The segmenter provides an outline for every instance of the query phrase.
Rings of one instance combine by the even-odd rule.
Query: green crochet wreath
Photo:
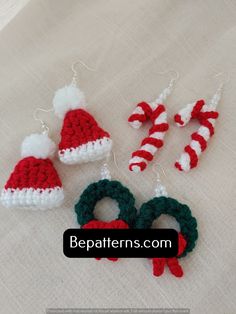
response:
[[[77,219],[78,223],[82,226],[95,219],[94,215],[94,211],[96,203],[105,197],[109,197],[117,201],[120,211],[117,219],[125,221],[131,228],[135,221],[137,212],[134,205],[135,201],[134,197],[128,188],[124,187],[120,182],[116,181],[112,181],[105,179],[91,184],[85,189],[80,198],[78,202],[75,206],[75,211],[77,215]]]
[[[191,211],[188,206],[180,203],[176,200],[172,198],[164,197],[156,197],[151,200],[145,203],[141,206],[140,213],[136,221],[135,227],[138,229],[144,229],[151,228],[152,224],[154,220],[160,217],[160,215],[164,214],[172,216],[176,219],[180,226],[180,231],[186,240],[187,244],[183,254],[178,257],[183,257],[187,255],[187,253],[191,252],[195,246],[196,241],[198,237],[197,224],[196,219],[192,216]]]

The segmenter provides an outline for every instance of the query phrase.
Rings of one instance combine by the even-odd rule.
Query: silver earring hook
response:
[[[110,180],[111,179],[111,175],[110,172],[109,167],[110,153],[108,153],[103,164],[101,168],[101,180],[106,179]],[[114,151],[111,151],[113,157],[113,161],[117,169],[119,170],[119,169]]]
[[[76,69],[76,66],[79,64],[86,68],[87,70],[95,72],[96,70],[97,69],[92,68],[85,63],[79,59],[78,60],[73,63],[72,62],[71,69],[72,73],[73,71],[72,84],[75,85],[77,84],[78,77],[78,73]]]
[[[36,108],[33,114],[33,117],[35,121],[39,121],[41,125],[43,135],[44,134],[48,134],[49,132],[49,128],[45,122],[40,118],[38,117],[38,113],[39,111],[44,112],[52,112],[53,110],[53,108],[50,109]]]
[[[217,89],[215,93],[210,101],[208,105],[208,108],[212,110],[216,110],[217,107],[219,103],[222,96],[223,89],[225,85],[225,84],[229,82],[230,78],[229,72],[227,72],[227,78],[228,79],[222,80]],[[224,75],[224,72],[220,72],[213,76],[216,78],[220,76]]]
[[[231,73],[227,72],[226,71],[227,75],[226,79],[222,80],[217,90],[217,91],[221,92],[219,91],[222,91],[223,87],[230,81],[230,74]],[[217,78],[224,75],[226,73],[222,72],[220,72],[216,74],[215,73],[214,77]]]
[[[172,77],[170,81],[169,80],[169,85],[162,91],[156,100],[155,100],[151,103],[151,107],[155,109],[156,108],[158,104],[163,103],[165,102],[167,98],[171,93],[174,87],[175,83],[178,79],[180,76],[178,71],[172,70],[166,70],[168,71],[158,72],[160,74],[174,73],[175,75],[173,76],[172,74]]]
[[[120,171],[117,161],[116,156],[114,151],[112,149],[113,161],[118,171],[119,169]]]
[[[157,168],[158,167],[160,168],[164,176],[166,177],[166,174],[163,167],[160,165],[162,164],[156,163],[154,165],[153,163],[152,170],[156,175],[157,176],[157,180],[160,180],[160,174]]]
[[[159,171],[158,171],[157,167],[158,165],[165,177],[166,175],[166,174],[162,166],[161,165],[156,163],[152,166],[152,170],[156,175],[156,180],[155,195],[156,197],[160,197],[162,196],[167,197],[168,195],[168,194],[164,185],[162,185]]]
[[[174,77],[172,74],[171,78],[170,85],[174,85],[172,84],[177,81],[179,79],[180,75],[178,71],[172,69],[168,70],[159,72],[158,73],[162,75],[172,73],[174,73]]]

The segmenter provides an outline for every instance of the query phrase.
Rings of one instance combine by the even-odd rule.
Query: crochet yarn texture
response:
[[[180,277],[183,275],[182,269],[178,263],[177,259],[185,256],[194,249],[196,241],[198,237],[197,227],[197,223],[196,219],[192,216],[191,211],[188,206],[180,203],[176,200],[172,198],[164,197],[156,197],[151,200],[143,204],[141,207],[139,216],[137,218],[135,227],[139,229],[144,229],[151,228],[153,221],[158,218],[163,214],[172,216],[176,219],[180,226],[179,241],[179,250],[177,258],[171,259],[153,259],[153,271],[154,275],[158,276],[162,274],[164,270],[164,263],[167,262],[171,271],[175,276]]]
[[[136,151],[132,153],[132,157],[129,162],[129,168],[131,171],[138,172],[145,170],[149,161],[152,161],[156,152],[162,147],[164,143],[163,141],[165,134],[169,127],[167,120],[167,116],[165,106],[161,104],[155,103],[149,104],[145,102],[139,103],[134,111],[128,120],[131,126],[135,128],[139,128],[145,121],[149,120],[152,122],[152,126],[149,130],[149,134],[148,137],[144,138],[141,143],[141,147]]]
[[[198,163],[199,157],[203,151],[207,148],[207,143],[210,138],[214,135],[214,131],[215,121],[219,115],[215,109],[217,104],[219,100],[213,97],[212,102],[208,105],[206,105],[204,100],[199,100],[195,103],[189,104],[177,113],[174,118],[176,123],[178,127],[184,127],[190,120],[195,119],[199,120],[200,125],[199,129],[191,135],[191,141],[189,145],[185,146],[184,151],[179,160],[175,162],[175,166],[178,170],[187,172],[191,169],[196,167]]]
[[[77,109],[70,111],[66,114],[61,132],[61,140],[59,146],[59,157],[61,161],[68,164],[81,163],[105,158],[109,152],[111,148],[111,142],[109,133],[100,128],[97,123],[95,119],[89,113],[82,109]]]
[[[105,179],[91,184],[85,189],[80,198],[78,202],[75,206],[75,211],[77,215],[77,220],[80,225],[87,228],[92,226],[96,227],[110,227],[112,222],[112,227],[118,228],[122,226],[132,227],[135,221],[136,215],[136,209],[134,205],[135,201],[134,197],[128,188],[124,187],[120,182],[116,181],[112,181]],[[105,197],[109,197],[117,201],[120,212],[117,219],[110,223],[105,222],[97,220],[94,216],[94,212],[95,206],[97,202]],[[99,225],[97,224],[99,221]]]
[[[149,103],[145,102],[142,102],[138,104],[129,118],[128,121],[131,126],[136,129],[139,129],[140,127],[145,121],[150,120],[153,126],[149,130],[149,134],[141,143],[141,147],[137,151],[133,152],[132,157],[129,162],[129,169],[137,173],[146,169],[147,165],[153,158],[156,152],[163,146],[164,142],[163,142],[165,134],[169,127],[167,120],[167,115],[165,107],[163,104],[171,93],[173,89],[177,76],[176,78],[172,78],[168,86],[162,90],[157,99]]]
[[[1,202],[6,207],[29,207],[43,209],[49,209],[61,205],[64,198],[64,195],[61,181],[56,170],[53,165],[52,161],[48,157],[53,155],[55,144],[50,140],[46,134],[32,134],[23,141],[21,154],[23,158],[18,162],[6,183],[1,195]]]
[[[77,215],[77,220],[81,227],[85,229],[127,229],[131,227],[134,223],[136,216],[136,209],[134,206],[135,201],[134,197],[129,190],[125,187],[118,181],[112,181],[105,179],[89,185],[82,194],[79,201],[75,206],[75,211]],[[120,211],[117,219],[112,221],[108,222],[97,220],[94,216],[94,211],[96,203],[104,197],[109,197],[117,201]],[[119,258],[107,258],[112,261],[117,261]],[[99,260],[101,258],[95,258]]]
[[[64,119],[61,134],[61,141],[60,141],[58,154],[61,161],[66,164],[77,164],[104,159],[110,152],[112,145],[112,141],[108,132],[104,131],[98,124],[92,115],[85,110],[85,98],[83,92],[73,84],[69,85],[56,91],[53,102],[55,113],[58,117]]]

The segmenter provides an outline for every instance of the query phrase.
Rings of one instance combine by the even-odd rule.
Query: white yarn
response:
[[[14,189],[10,188],[2,190],[1,197],[1,201],[3,205],[8,208],[15,207],[20,207],[45,210],[60,206],[62,204],[64,197],[64,193],[62,187],[57,187],[53,188],[41,189],[28,188],[18,189],[20,188]]]
[[[164,186],[160,183],[158,182],[155,189],[155,197],[160,197],[165,196],[163,197],[168,197],[168,194],[165,186]]]
[[[181,116],[181,119],[183,123],[183,124],[176,123],[178,127],[182,127],[184,126],[190,121],[191,117],[192,111],[196,103],[197,102],[191,103],[188,104],[177,113]]]
[[[215,112],[218,104],[221,98],[222,92],[222,85],[221,85],[208,103],[204,104],[199,112],[204,113],[213,111]],[[188,105],[179,111],[178,114],[181,118],[182,124],[177,122],[175,123],[181,127],[185,126],[190,120],[192,117],[192,113],[196,102]],[[177,161],[178,169],[180,165],[181,170],[188,172],[192,168],[197,165],[191,166],[191,157],[188,153],[184,152]],[[203,137],[206,142],[210,139],[210,131],[209,127],[204,125],[200,125],[199,129],[195,132],[199,135]],[[198,140],[194,140],[192,139],[189,145],[196,155],[198,160],[202,152],[202,148]],[[214,129],[216,119],[210,118],[206,120],[210,125],[210,127]]]
[[[112,147],[112,141],[110,138],[104,137],[104,138],[96,140],[96,141],[89,142],[78,147],[74,148],[63,149],[58,152],[59,156],[59,158],[63,163],[68,164],[72,164],[88,162],[98,160],[104,159],[109,154]]]
[[[128,123],[135,129],[139,129],[142,124],[140,121],[136,120]],[[134,109],[134,110],[132,114],[144,114],[144,112],[142,108],[138,106]]]
[[[45,134],[35,133],[30,135],[25,138],[21,146],[21,155],[23,158],[32,156],[32,157],[45,159],[52,156],[55,153],[56,147],[55,143],[49,138],[47,134]]]
[[[66,113],[71,110],[78,109],[85,106],[85,97],[83,92],[78,88],[74,85],[72,84],[57,90],[55,93],[53,101],[53,105],[55,112],[55,113],[58,117],[63,119]]]
[[[180,159],[178,161],[181,166],[181,168],[184,170],[182,171],[188,172],[190,169],[190,158],[189,153],[188,155],[185,151],[183,154],[182,152]]]
[[[147,160],[143,157],[133,156],[129,161],[129,167],[133,172],[137,173],[141,171],[142,171],[141,165],[139,164],[144,163],[147,165]],[[155,146],[156,145],[148,144],[149,143],[142,145],[141,146],[139,150],[148,152],[149,153],[154,157],[155,153],[160,149]],[[167,123],[167,115],[166,111],[163,111],[153,122],[153,126],[159,125],[163,123]],[[155,132],[150,132],[152,133],[148,135],[148,138],[161,140],[163,141],[166,131],[162,132],[157,131]],[[148,104],[151,106],[152,110],[156,110],[160,104],[160,103],[156,101],[151,104]],[[135,127],[134,126],[133,123],[137,121],[138,120],[136,120],[132,122],[131,126]],[[131,114],[133,115],[135,112]]]
[[[171,93],[173,89],[174,85],[174,80],[171,80],[171,81],[168,87],[165,88],[160,94],[156,100],[150,103],[150,105],[153,111],[154,110],[155,110],[159,104],[163,104]]]
[[[104,163],[101,168],[101,180],[106,180],[104,179],[111,180],[111,174],[109,170],[108,165],[107,163]]]
[[[222,87],[220,87],[213,96],[208,105],[208,109],[209,111],[214,110],[216,110],[217,105],[218,106],[220,99],[221,101],[222,91]]]
[[[129,122],[130,125],[135,129],[139,129],[142,124],[140,121],[132,121],[134,122]]]

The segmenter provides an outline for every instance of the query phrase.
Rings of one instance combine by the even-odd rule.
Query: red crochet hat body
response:
[[[47,158],[48,159],[38,159],[34,157],[26,157],[18,162],[5,185],[5,189],[19,189],[19,190],[32,188],[35,189],[45,189],[50,188],[52,189],[56,187],[62,187],[62,184],[56,171],[51,160]]]
[[[46,209],[58,206],[61,204],[64,198],[64,194],[61,181],[55,168],[54,167],[52,161],[48,158],[52,156],[55,150],[55,143],[50,140],[46,134],[32,134],[26,138],[22,144],[22,150],[21,154],[23,158],[18,162],[6,183],[1,195],[1,202],[6,207],[33,207],[42,209]]]
[[[85,110],[85,100],[84,95],[75,85],[69,85],[56,91],[53,103],[56,115],[61,118],[64,118],[61,134],[61,140],[59,144],[59,157],[62,162],[68,164],[73,164],[99,160],[105,158],[109,153],[112,146],[112,142],[110,138],[110,134],[102,129],[92,115]]]

